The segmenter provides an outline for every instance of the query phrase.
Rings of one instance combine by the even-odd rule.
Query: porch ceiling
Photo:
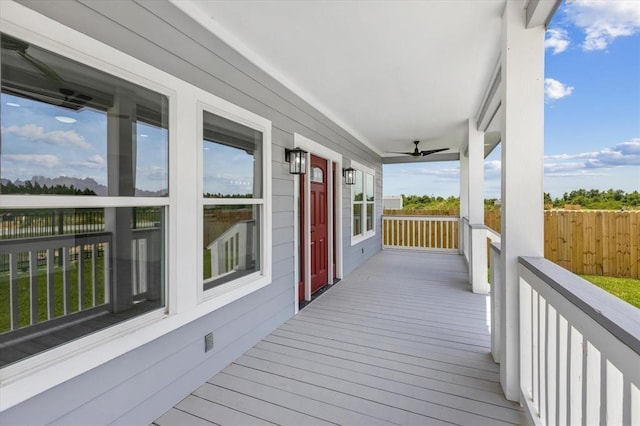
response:
[[[389,151],[407,151],[413,148],[412,140],[421,140],[420,149],[448,147],[456,154],[466,138],[468,117],[475,117],[499,57],[501,22],[504,0],[414,1],[410,2],[312,1],[231,1],[181,0],[174,3],[245,56],[384,157],[393,156]]]

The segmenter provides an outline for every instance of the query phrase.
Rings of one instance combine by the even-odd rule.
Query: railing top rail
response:
[[[393,219],[416,220],[429,220],[450,221],[458,221],[460,217],[454,216],[444,216],[422,215],[383,215],[382,218],[385,219]]]
[[[528,269],[545,283],[555,290],[638,354],[640,354],[640,310],[614,296],[565,269],[544,258],[534,257],[519,257],[519,263]]]
[[[487,238],[488,237],[493,241],[499,241],[501,238],[501,234],[495,231],[487,226],[485,226],[487,234]]]
[[[87,244],[109,242],[111,238],[111,232],[95,232],[97,233],[75,234],[65,234],[37,237],[10,239],[0,240],[0,253],[3,254],[15,251],[15,247],[25,250],[37,249],[42,250],[50,248],[59,248],[60,242],[65,242],[73,244]]]
[[[499,242],[492,242],[490,245],[491,250],[495,251],[499,254],[501,254],[501,243]]]

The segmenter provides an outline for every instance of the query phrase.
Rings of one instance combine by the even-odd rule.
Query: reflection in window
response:
[[[0,334],[0,344],[3,354],[0,358],[0,367],[18,361],[31,355],[51,348],[139,315],[164,306],[164,265],[165,207],[117,207],[105,208],[0,210]]]
[[[323,170],[319,167],[313,167],[311,168],[311,172],[310,181],[312,182],[319,183],[323,183],[324,181],[324,175]]]
[[[262,195],[263,153],[263,136],[261,132],[211,113],[203,111],[203,240],[203,267],[204,291],[262,270],[260,246],[262,242],[261,225],[264,202]]]
[[[355,204],[354,202],[353,209],[353,236],[362,234],[362,204]]]
[[[357,168],[357,164],[352,163],[352,167],[356,168],[355,177],[355,183],[352,187],[352,237],[366,237],[375,234],[375,176],[372,171],[364,171]]]
[[[1,70],[1,88],[0,205],[7,194],[13,194],[13,208],[0,211],[0,367],[165,306],[165,239],[168,198],[168,98],[163,95],[2,33]],[[59,209],[34,209],[34,197],[22,194],[71,195]],[[115,197],[108,201],[109,208],[87,208],[87,195]],[[134,196],[158,197],[147,202],[153,206],[133,207],[129,198]],[[105,206],[105,199],[90,202]]]
[[[262,133],[224,118],[205,111],[203,129],[203,176],[204,196],[208,198],[260,198],[262,194],[261,170],[262,152]]]
[[[259,206],[247,205],[236,205],[232,206],[206,206],[204,210],[203,224],[205,249],[203,266],[204,270],[205,289],[211,288],[218,285],[260,270],[259,241]]]
[[[361,235],[363,230],[362,231],[363,194],[363,174],[361,170],[356,170],[355,175],[355,183],[352,188],[352,212],[353,220],[352,235],[354,236]]]
[[[374,176],[368,172],[366,175],[366,230],[371,232],[374,228],[374,208],[375,204],[374,187]]]
[[[165,96],[2,33],[2,92],[0,96],[2,129],[2,144],[0,148],[0,194],[96,195],[101,196],[166,196],[168,192],[168,101]]]

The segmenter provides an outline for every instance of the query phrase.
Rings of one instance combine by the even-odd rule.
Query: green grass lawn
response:
[[[640,279],[607,277],[603,276],[585,275],[580,275],[585,279],[623,300],[640,309]]]
[[[18,305],[19,327],[30,325],[30,281],[29,272],[18,272]],[[0,273],[0,333],[10,331],[10,280],[8,272]],[[38,296],[38,322],[47,321],[47,291],[46,270],[39,267],[37,276]],[[69,278],[70,284],[68,291],[70,298],[69,314],[79,311],[78,261],[70,262]],[[55,318],[64,315],[64,307],[63,272],[61,267],[54,267],[54,306]],[[85,303],[82,309],[93,307],[93,289],[91,271],[91,259],[84,259],[85,294]],[[105,303],[104,287],[104,259],[99,258],[97,264],[97,292],[96,297],[98,305]]]

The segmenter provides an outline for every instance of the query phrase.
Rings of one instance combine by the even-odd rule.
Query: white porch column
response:
[[[469,235],[470,262],[469,269],[473,293],[487,294],[489,290],[487,276],[487,255],[486,232],[484,225],[484,132],[478,131],[474,120],[469,119],[468,124],[468,206],[470,230]]]
[[[459,227],[459,253],[465,255],[465,257],[471,255],[464,252],[466,246],[469,242],[465,241],[467,233],[466,234],[465,224],[462,218],[469,216],[468,202],[469,194],[469,183],[468,179],[469,173],[469,163],[467,153],[467,147],[463,144],[460,148],[460,209],[459,216],[460,214]]]
[[[543,256],[543,162],[544,140],[544,42],[545,30],[543,26],[526,29],[525,10],[522,1],[506,1],[503,19],[501,62],[502,82],[502,110],[504,115],[502,134],[502,221],[501,243],[502,253],[501,275],[504,283],[504,291],[501,295],[501,305],[504,310],[501,328],[500,380],[506,396],[509,400],[518,401],[520,397],[519,334],[519,293],[518,256]]]

